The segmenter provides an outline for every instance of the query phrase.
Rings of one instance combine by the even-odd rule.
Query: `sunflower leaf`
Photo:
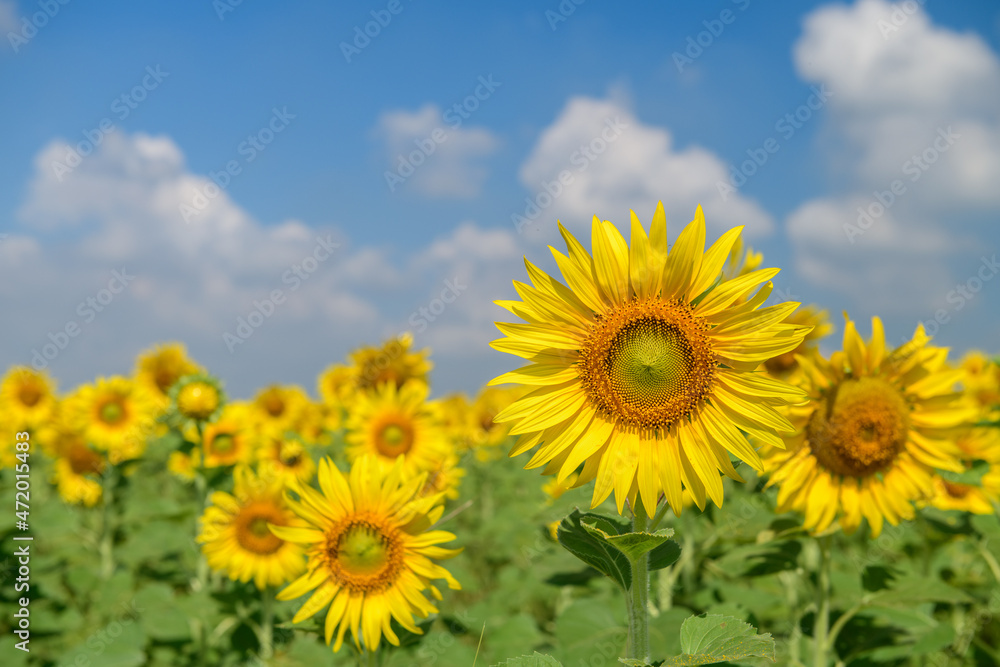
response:
[[[523,656],[515,658],[510,658],[492,667],[562,667],[562,663],[558,661],[550,656],[536,652],[531,656]]]
[[[584,520],[581,525],[594,536],[607,542],[625,555],[631,562],[635,562],[647,553],[668,542],[674,533],[673,529],[660,529],[654,533],[642,532],[635,533],[629,532],[614,534],[604,530],[593,522]]]
[[[618,535],[629,529],[627,525],[594,513],[582,513],[575,509],[572,514],[564,519],[560,524],[557,535],[560,544],[583,562],[598,570],[613,580],[626,591],[631,585],[632,575],[630,562],[627,556],[601,536]],[[586,520],[588,526],[581,525],[582,520]]]
[[[692,616],[683,622],[680,633],[682,655],[668,659],[663,663],[663,667],[683,667],[710,664],[744,659],[750,657],[762,657],[775,661],[775,648],[774,641],[770,634],[758,635],[755,627],[733,617],[719,615]]]

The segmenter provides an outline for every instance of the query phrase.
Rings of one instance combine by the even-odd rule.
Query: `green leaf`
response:
[[[649,552],[648,569],[651,571],[662,569],[671,566],[679,559],[681,551],[680,545],[675,540],[669,540],[664,542]]]
[[[550,656],[534,652],[532,656],[524,656],[508,659],[501,663],[497,663],[494,667],[562,667],[562,663],[558,661]]]
[[[864,590],[874,592],[890,588],[890,584],[895,580],[898,575],[897,571],[892,567],[880,565],[868,565],[864,570],[862,574],[862,583]]]
[[[984,461],[977,461],[971,468],[958,473],[952,471],[942,470],[938,471],[939,475],[948,482],[953,483],[974,486],[980,486],[982,478],[990,469],[990,464]]]
[[[770,634],[758,635],[756,628],[736,618],[718,615],[689,617],[681,626],[681,648],[684,654],[667,660],[663,663],[664,667],[674,667],[710,664],[755,657],[775,659],[775,648],[774,641]]]
[[[592,535],[607,542],[623,553],[631,562],[635,562],[657,547],[669,541],[675,532],[669,528],[659,530],[654,533],[642,532],[637,533],[629,532],[615,534],[609,532],[596,522],[588,520],[580,523]]]
[[[926,602],[964,603],[973,601],[966,593],[937,579],[911,576],[895,580],[891,588],[877,592],[871,598],[872,605],[909,605]]]
[[[558,539],[561,545],[582,561],[600,571],[626,590],[631,586],[631,563],[623,553],[581,525],[581,520],[586,520],[590,526],[598,528],[606,534],[620,534],[628,530],[628,525],[594,513],[582,513],[575,509],[572,514],[561,522],[558,531]]]

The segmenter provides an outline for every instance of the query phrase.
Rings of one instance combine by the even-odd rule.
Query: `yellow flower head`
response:
[[[325,402],[337,404],[353,401],[356,392],[371,392],[384,383],[390,383],[400,388],[409,381],[415,380],[426,383],[433,365],[429,359],[429,350],[410,352],[413,341],[411,333],[404,333],[396,338],[388,340],[380,348],[364,346],[349,354],[351,366],[332,365],[319,377],[319,391]]]
[[[376,391],[359,395],[346,424],[347,456],[351,463],[366,454],[373,454],[385,464],[391,465],[398,457],[402,457],[406,474],[413,475],[434,469],[451,454],[451,448],[439,423],[436,411],[426,400],[428,391],[425,383],[412,381],[397,389],[393,383],[382,384]]]
[[[265,436],[257,447],[256,455],[261,476],[278,478],[283,485],[290,486],[296,481],[306,483],[315,475],[316,465],[301,441],[294,438]]]
[[[300,387],[272,385],[259,391],[251,403],[251,414],[254,424],[264,433],[276,436],[282,436],[288,431],[295,431],[306,412],[310,402],[308,396]]]
[[[546,466],[544,472],[564,481],[582,465],[577,486],[596,479],[593,507],[614,493],[619,513],[639,496],[650,513],[656,508],[661,491],[676,514],[682,510],[685,487],[703,509],[707,497],[721,506],[724,491],[719,472],[741,481],[730,461],[729,452],[762,471],[760,459],[741,431],[780,445],[779,433],[794,430],[775,408],[805,400],[802,392],[754,371],[765,360],[796,348],[811,328],[782,322],[799,304],[789,302],[761,309],[778,269],[757,270],[728,280],[722,271],[742,228],[730,230],[705,252],[705,223],[701,207],[668,251],[665,214],[658,204],[649,236],[633,212],[630,246],[612,223],[594,218],[592,226],[593,256],[560,224],[570,255],[551,250],[566,282],[565,286],[525,260],[532,285],[514,282],[522,301],[497,302],[527,323],[496,323],[507,338],[493,342],[493,348],[526,358],[530,364],[492,380],[490,384],[519,383],[537,388],[499,413],[495,421],[512,423],[511,433],[521,436],[510,453],[513,457],[539,446],[526,468]]]
[[[219,415],[225,402],[225,395],[218,380],[208,375],[200,373],[183,377],[173,384],[170,391],[171,403],[171,421],[183,425],[192,422],[209,422]]]
[[[185,453],[178,451],[171,452],[168,458],[167,465],[168,471],[181,478],[187,481],[192,481],[196,478],[196,473],[200,460],[200,454],[198,450],[194,449],[189,453]]]
[[[9,369],[0,382],[0,413],[5,421],[13,424],[20,430],[28,428],[43,426],[52,416],[57,404],[54,382],[45,374],[24,366],[16,366]]]
[[[813,327],[797,348],[767,360],[763,366],[771,376],[780,379],[787,380],[795,384],[799,384],[793,376],[799,368],[796,355],[812,353],[818,349],[818,341],[832,332],[833,327],[829,320],[829,313],[824,310],[817,310],[816,306],[809,305],[801,308],[788,316],[785,321],[788,324],[809,326]]]
[[[456,500],[459,496],[458,489],[465,474],[465,470],[459,466],[459,460],[458,456],[451,454],[439,461],[436,466],[426,471],[427,475],[425,484],[420,493],[421,496],[432,496],[441,495],[448,500]]]
[[[460,551],[436,546],[456,538],[452,533],[429,529],[443,514],[440,496],[420,497],[419,492],[425,481],[422,477],[405,477],[401,460],[391,467],[383,466],[370,455],[356,460],[347,478],[327,459],[320,460],[319,478],[320,492],[304,485],[296,489],[301,500],[289,502],[294,512],[309,524],[309,528],[271,527],[277,537],[307,546],[308,572],[279,593],[278,600],[290,600],[314,591],[292,619],[296,624],[327,608],[324,637],[329,645],[336,630],[335,652],[341,648],[346,631],[350,629],[357,646],[374,652],[383,635],[395,646],[400,641],[390,626],[392,618],[412,633],[422,634],[413,621],[437,611],[425,592],[440,600],[441,594],[431,581],[443,578],[453,590],[461,586],[447,570],[432,561],[456,556]]]
[[[188,357],[185,346],[180,343],[159,344],[154,348],[144,352],[137,357],[135,372],[136,379],[148,388],[162,410],[169,406],[169,393],[172,386],[182,377],[204,371],[201,367]]]
[[[56,453],[53,481],[56,485],[60,497],[69,504],[80,504],[90,508],[96,505],[102,497],[102,486],[100,478],[106,467],[105,457],[89,447],[81,433],[68,428],[60,423],[55,428],[51,447]]]
[[[155,400],[143,385],[121,376],[115,376],[108,378],[98,378],[94,384],[81,386],[65,401],[65,418],[69,427],[82,433],[86,441],[107,454],[111,463],[116,464],[140,457],[145,450],[148,439],[155,433],[157,409]]]
[[[933,494],[935,469],[962,472],[955,440],[975,416],[955,390],[963,372],[946,368],[947,349],[931,346],[921,324],[910,341],[895,350],[887,350],[881,320],[872,318],[873,337],[866,346],[851,320],[847,319],[843,339],[843,351],[835,352],[828,361],[817,355],[801,359],[810,403],[789,411],[797,432],[789,441],[788,451],[769,449],[765,457],[771,485],[779,485],[778,512],[796,510],[805,514],[804,527],[815,532],[825,531],[837,518],[844,531],[852,534],[866,517],[874,536],[879,536],[885,520],[894,525],[914,517],[913,503]]]
[[[211,504],[201,517],[201,531],[198,538],[209,565],[213,569],[227,573],[230,579],[245,582],[253,580],[258,589],[284,584],[297,576],[305,569],[304,551],[300,546],[277,536],[270,530],[270,526],[297,528],[306,525],[290,511],[282,494],[281,483],[259,479],[247,466],[239,466],[234,471],[234,491],[232,495],[217,491],[211,495]]]
[[[204,457],[204,466],[210,468],[251,462],[254,454],[255,437],[252,419],[252,410],[245,403],[234,402],[226,405],[217,420],[204,425],[201,447]],[[189,426],[184,435],[193,441],[198,442],[197,429],[193,426]]]
[[[986,416],[995,415],[1000,416],[1000,366],[981,352],[971,351],[966,354],[961,363],[961,367],[965,372],[963,382],[966,392],[978,405],[984,409]]]

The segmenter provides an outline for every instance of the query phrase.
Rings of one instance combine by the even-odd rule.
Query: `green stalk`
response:
[[[109,465],[109,470],[103,475],[102,484],[102,513],[101,532],[99,544],[99,550],[101,558],[101,574],[103,579],[109,579],[113,575],[115,567],[113,552],[113,544],[115,527],[113,520],[113,491],[116,479],[116,468]]]
[[[627,653],[627,658],[649,660],[648,607],[649,583],[648,554],[644,554],[637,560],[632,562],[632,584],[628,594],[628,611],[629,629]],[[633,508],[633,515],[632,532],[648,532],[649,518],[638,495]]]
[[[828,640],[829,633],[831,553],[832,535],[826,535],[819,540],[821,559],[818,577],[817,604],[818,608],[814,628],[814,667],[827,667],[830,647]]]
[[[260,648],[259,655],[261,659],[266,661],[273,656],[273,618],[274,592],[271,586],[266,586],[261,593],[262,615],[262,620],[260,630]]]

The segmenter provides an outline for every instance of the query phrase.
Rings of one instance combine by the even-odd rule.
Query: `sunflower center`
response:
[[[397,577],[403,565],[402,546],[394,530],[381,525],[376,521],[355,517],[339,530],[335,529],[328,539],[328,555],[331,569],[340,583],[355,592],[377,592],[391,586]]]
[[[169,389],[180,377],[179,373],[174,369],[165,367],[161,367],[154,372],[154,381],[160,391],[166,394]]]
[[[227,454],[232,452],[235,447],[235,441],[232,435],[224,433],[215,436],[211,442],[211,449],[213,453],[222,454]]]
[[[65,457],[74,473],[78,475],[93,474],[100,474],[103,469],[103,462],[99,454],[93,451],[82,442],[78,442],[71,445],[65,453]]]
[[[899,391],[883,380],[874,377],[843,381],[826,399],[826,405],[813,413],[806,429],[809,444],[819,463],[828,470],[836,474],[855,477],[863,477],[888,469],[904,448],[907,440],[909,427],[909,410],[904,398]]]
[[[393,459],[409,452],[413,444],[413,431],[411,425],[401,422],[389,422],[378,431],[376,438],[376,447],[381,455]]]
[[[125,416],[125,408],[120,400],[114,399],[108,401],[102,405],[99,411],[99,417],[102,422],[111,425],[117,424],[123,420]]]
[[[717,362],[707,335],[707,326],[694,316],[688,305],[678,301],[668,302],[654,298],[627,302],[597,322],[581,351],[581,378],[590,399],[606,416],[629,425],[658,428],[666,428],[697,410],[710,394]]]
[[[41,400],[43,393],[39,386],[33,382],[30,382],[23,385],[19,388],[18,397],[19,401],[26,407],[33,407]]]
[[[287,525],[281,511],[271,503],[258,501],[245,506],[235,520],[235,530],[237,542],[245,550],[258,555],[271,555],[280,549],[284,542],[269,530],[268,523],[279,525]]]
[[[279,450],[279,460],[284,466],[291,467],[295,467],[302,461],[303,453],[301,447],[290,443],[281,443]]]
[[[954,483],[944,480],[944,488],[949,496],[956,499],[963,499],[971,492],[972,487],[968,485],[958,483]]]
[[[276,393],[271,393],[263,400],[263,407],[268,414],[273,417],[279,417],[285,412],[285,403],[281,396]]]

